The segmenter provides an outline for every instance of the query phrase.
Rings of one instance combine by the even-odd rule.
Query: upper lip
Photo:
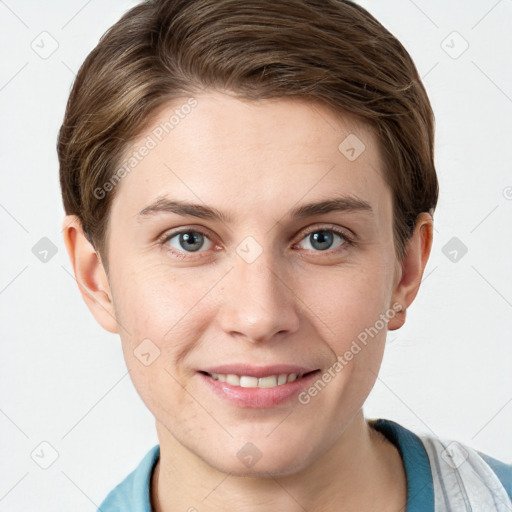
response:
[[[284,374],[289,374],[294,373],[298,375],[302,375],[317,370],[318,368],[286,364],[271,365],[263,366],[257,366],[246,364],[225,364],[221,365],[201,368],[200,371],[212,374],[231,374],[241,376],[263,377]]]

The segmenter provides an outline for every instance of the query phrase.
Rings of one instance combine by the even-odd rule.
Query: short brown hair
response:
[[[349,113],[372,127],[384,160],[385,178],[392,192],[395,248],[397,256],[401,260],[419,213],[426,211],[433,213],[438,197],[438,183],[434,163],[434,117],[428,97],[411,57],[399,41],[361,6],[347,0],[147,0],[129,11],[105,33],[79,70],[69,98],[57,145],[60,168],[60,180],[65,211],[80,218],[85,234],[107,262],[106,241],[110,206],[116,189],[100,198],[94,192],[113,176],[124,152],[158,110],[171,100],[209,89],[228,90],[241,99],[253,100],[286,97],[293,97],[322,102],[338,113]]]

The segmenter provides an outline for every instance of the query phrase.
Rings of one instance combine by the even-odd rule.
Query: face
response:
[[[162,436],[167,436],[213,467],[233,474],[288,474],[306,467],[331,448],[361,408],[374,383],[381,363],[386,333],[382,320],[391,311],[397,270],[393,242],[391,193],[384,180],[381,160],[373,133],[348,117],[341,119],[325,107],[295,99],[245,102],[224,94],[213,92],[197,96],[194,108],[180,109],[187,99],[169,104],[127,152],[127,158],[144,145],[150,148],[118,184],[108,227],[109,282],[125,358],[135,387],[154,416]],[[162,128],[177,109],[182,113],[167,134]],[[261,459],[251,468],[247,455]]]

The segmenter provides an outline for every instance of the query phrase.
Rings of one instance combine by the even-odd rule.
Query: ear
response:
[[[63,222],[63,236],[67,251],[70,258],[76,280],[82,297],[98,323],[109,332],[118,333],[118,326],[113,305],[112,296],[106,273],[100,257],[85,235],[83,231],[80,219],[75,215],[67,215]]]
[[[395,330],[400,328],[405,323],[406,315],[406,310],[413,301],[418,293],[424,271],[430,254],[433,237],[433,222],[432,217],[428,212],[423,212],[417,217],[415,228],[413,233],[406,245],[406,251],[402,262],[397,264],[397,271],[395,275],[395,287],[393,291],[392,300],[391,304],[399,303],[403,309],[388,321],[388,330]]]

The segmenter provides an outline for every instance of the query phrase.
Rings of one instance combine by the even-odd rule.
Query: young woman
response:
[[[66,244],[84,300],[102,328],[120,335],[126,362],[136,389],[155,418],[159,442],[132,473],[110,493],[100,507],[101,511],[213,511],[236,510],[378,511],[511,510],[512,467],[461,444],[415,434],[391,420],[366,420],[362,407],[377,378],[388,331],[400,328],[418,291],[431,246],[438,185],[433,158],[434,126],[431,106],[412,59],[400,43],[365,10],[352,2],[339,0],[162,0],[145,2],[131,9],[107,32],[82,65],[73,87],[58,142],[62,194],[67,215],[63,224]]]

